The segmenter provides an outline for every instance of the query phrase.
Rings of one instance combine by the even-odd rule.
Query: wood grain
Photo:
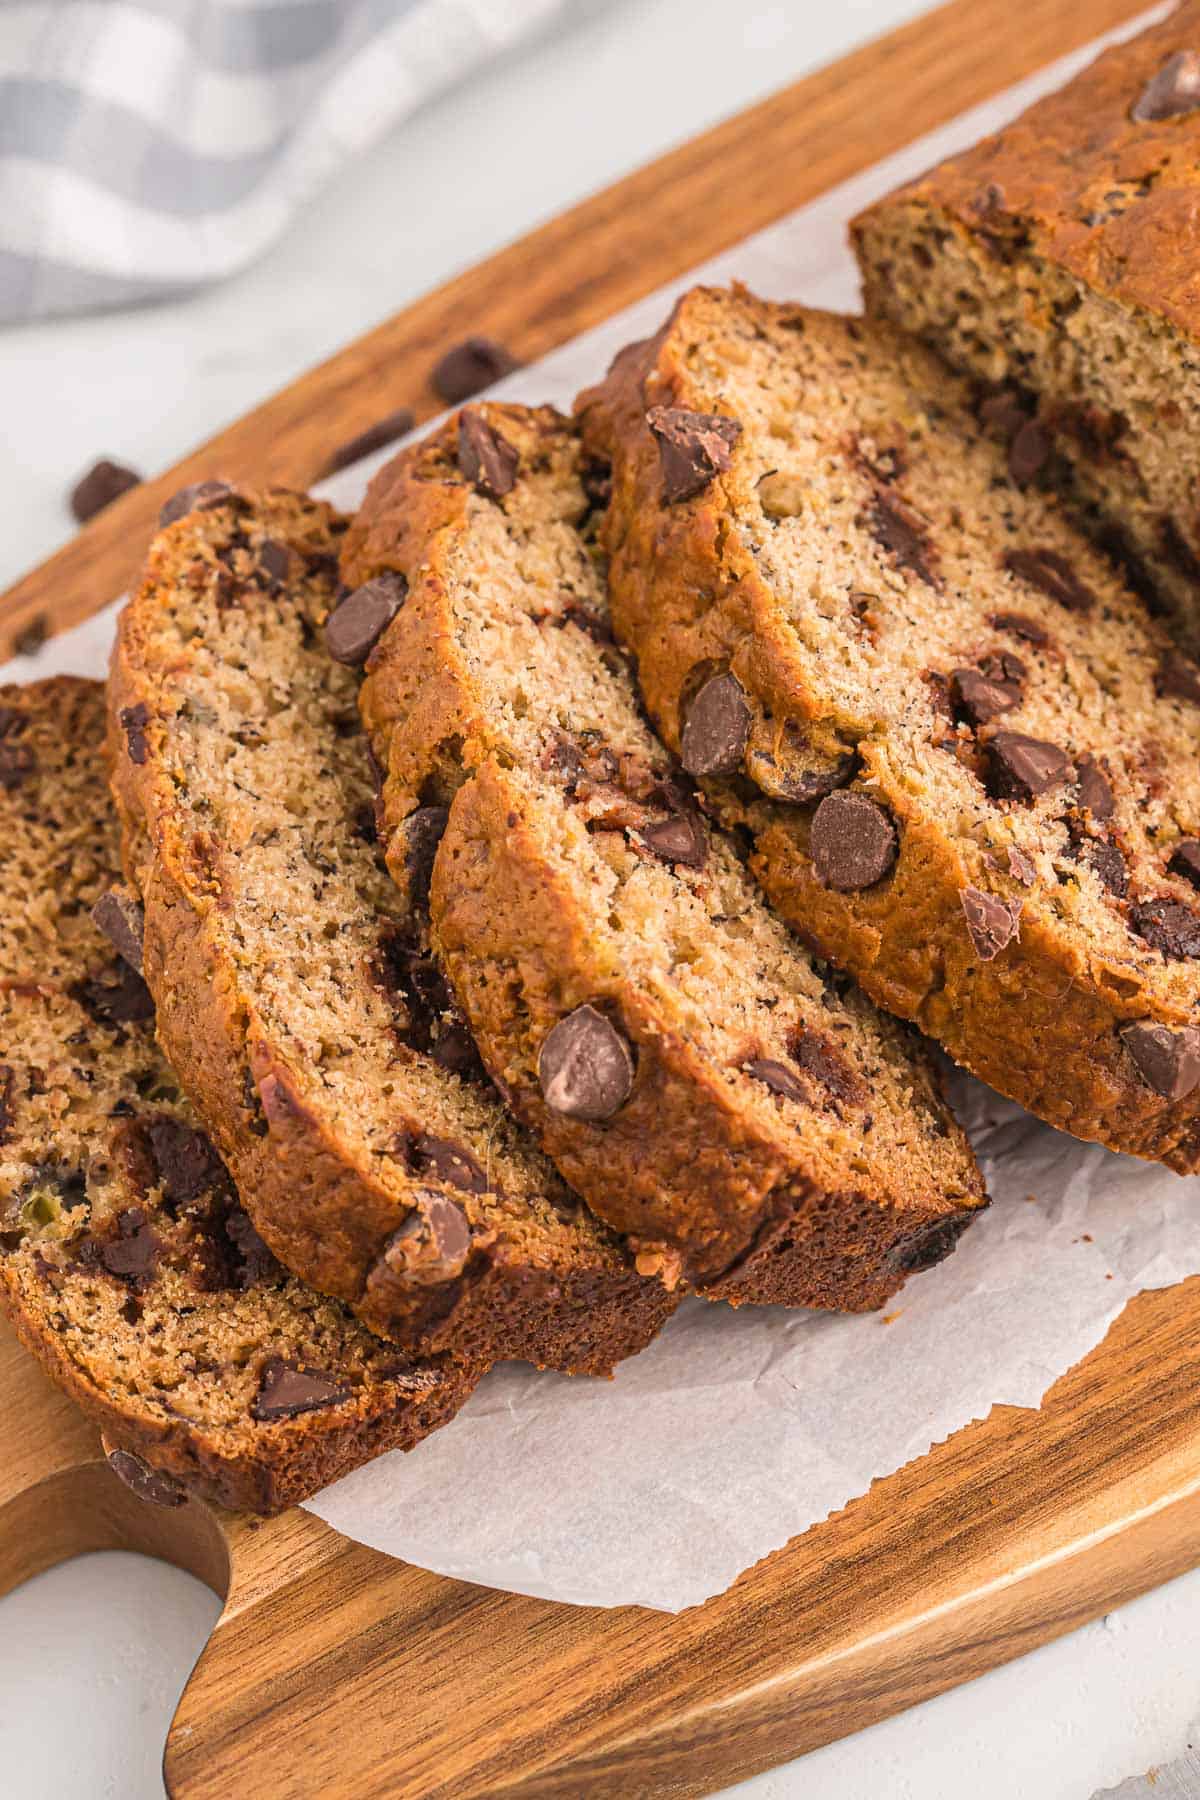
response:
[[[0,1329],[0,1591],[84,1549],[128,1547],[178,1562],[226,1596],[224,1611],[183,1697],[166,1749],[165,1775],[177,1800],[481,1796],[699,1796],[902,1709],[1055,1636],[1200,1561],[1200,1281],[1136,1301],[1095,1354],[1061,1380],[1038,1414],[999,1409],[751,1570],[725,1595],[676,1619],[639,1610],[566,1608],[444,1580],[350,1544],[301,1511],[262,1525],[196,1504],[164,1512],[137,1501],[106,1470],[94,1432]],[[306,484],[320,473],[330,448],[401,402],[434,410],[424,377],[438,350],[469,330],[489,330],[528,360],[1137,10],[1125,0],[1027,0],[1015,29],[1009,0],[959,0],[688,145],[466,274],[333,358],[153,483],[127,496],[4,598],[3,633],[17,632],[39,614],[57,630],[94,611],[128,582],[160,499],[184,482],[209,473]]]
[[[1024,0],[1016,25],[1011,0],[956,0],[740,114],[566,213],[415,303],[307,374],[156,478],[118,499],[63,548],[0,596],[0,659],[30,626],[53,633],[78,622],[124,591],[135,574],[160,505],[178,487],[211,476],[309,486],[323,474],[331,450],[401,404],[425,419],[440,407],[426,380],[437,355],[468,333],[483,331],[505,342],[523,362],[536,358],[966,109],[1143,10],[1130,0]]]

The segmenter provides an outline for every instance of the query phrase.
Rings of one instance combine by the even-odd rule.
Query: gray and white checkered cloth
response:
[[[159,297],[220,280],[246,265],[271,243],[302,204],[342,163],[377,139],[418,103],[579,0],[0,0],[0,322]]]

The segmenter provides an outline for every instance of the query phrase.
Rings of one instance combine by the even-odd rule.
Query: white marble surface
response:
[[[62,498],[73,477],[99,452],[153,471],[411,297],[681,138],[922,9],[914,0],[783,0],[615,0],[581,0],[582,22],[441,101],[368,156],[259,267],[215,294],[138,313],[55,323],[0,335],[0,383],[5,427],[0,442],[0,586],[52,549],[71,529]],[[1200,1704],[1200,1572],[1019,1662],[736,1790],[748,1800],[854,1800],[867,1793],[908,1800],[1079,1800],[1180,1753]],[[183,1574],[132,1558],[100,1555],[49,1573],[0,1603],[0,1800],[137,1800],[162,1794],[157,1755],[177,1692],[217,1612],[215,1600]]]

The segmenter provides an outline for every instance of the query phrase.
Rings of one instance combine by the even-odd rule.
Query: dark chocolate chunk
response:
[[[223,1165],[208,1137],[166,1114],[146,1122],[143,1128],[145,1138],[149,1145],[166,1204],[173,1213],[192,1204],[216,1186],[225,1184],[228,1179]]]
[[[1038,622],[1019,613],[1011,612],[1001,612],[991,616],[989,622],[993,629],[1000,631],[1006,631],[1032,645],[1040,647],[1047,645],[1050,641],[1047,633]]]
[[[119,723],[126,736],[128,753],[131,761],[140,766],[145,764],[149,755],[149,745],[145,730],[150,718],[148,705],[143,701],[120,710]]]
[[[1090,612],[1095,604],[1095,596],[1079,578],[1066,558],[1051,548],[1013,549],[1005,554],[1004,565],[1011,573],[1024,580],[1069,611],[1084,614]]]
[[[708,851],[708,836],[703,820],[697,810],[676,812],[664,820],[651,823],[638,829],[639,838],[653,854],[665,863],[701,870],[706,863]]]
[[[1191,660],[1176,652],[1168,652],[1163,655],[1157,671],[1155,685],[1158,696],[1178,699],[1200,705],[1200,668]]]
[[[373,578],[344,596],[325,621],[325,641],[329,654],[338,662],[349,667],[360,667],[365,663],[381,636],[401,609],[408,591],[406,578],[399,572],[389,571]]]
[[[220,480],[207,480],[184,487],[169,498],[162,507],[159,516],[159,527],[165,527],[191,513],[212,510],[231,501],[241,502],[241,497],[232,485]]]
[[[142,477],[131,468],[108,459],[99,459],[77,482],[70,495],[70,509],[77,522],[84,524],[127,491],[141,484]]]
[[[459,416],[458,433],[458,462],[463,475],[485,497],[498,501],[515,487],[519,465],[519,454],[515,447],[497,431],[476,408],[465,408]]]
[[[143,971],[144,912],[139,902],[124,888],[116,886],[103,893],[91,909],[91,920],[106,937],[126,963],[140,975]]]
[[[1087,808],[1095,819],[1102,822],[1111,819],[1115,808],[1115,800],[1111,786],[1100,764],[1091,753],[1086,753],[1077,760],[1076,771],[1078,797],[1080,805]]]
[[[862,1084],[852,1069],[828,1040],[813,1030],[801,1028],[789,1043],[789,1053],[800,1069],[818,1081],[838,1100],[859,1103],[865,1098]]]
[[[1120,1035],[1142,1079],[1151,1090],[1165,1099],[1176,1101],[1183,1099],[1200,1084],[1200,1030],[1190,1027],[1175,1029],[1143,1020],[1121,1028]]]
[[[1029,410],[1017,391],[1011,388],[1004,388],[985,397],[979,405],[978,416],[981,422],[1000,431],[1011,440],[1030,420]]]
[[[708,487],[715,477],[731,468],[733,450],[743,430],[737,419],[672,407],[656,406],[647,411],[646,421],[657,442],[662,476],[662,497],[665,504],[675,504],[694,497]]]
[[[136,1496],[151,1504],[168,1508],[177,1508],[186,1504],[188,1500],[187,1491],[177,1479],[166,1473],[155,1469],[141,1456],[125,1448],[105,1446],[107,1466]]]
[[[931,548],[926,521],[895,494],[885,491],[876,493],[869,518],[869,527],[877,542],[893,556],[898,566],[911,572],[930,586],[936,587],[940,584],[930,565]]]
[[[552,1112],[572,1118],[595,1122],[610,1118],[627,1102],[633,1085],[634,1061],[628,1041],[611,1021],[590,1004],[583,1004],[559,1021],[544,1038],[538,1058],[538,1076],[545,1102]]]
[[[1044,793],[1066,777],[1071,764],[1067,755],[1057,745],[1018,733],[999,732],[987,742],[985,749],[988,760],[988,786],[994,797],[1030,800]]]
[[[975,1213],[967,1214],[931,1224],[905,1236],[889,1253],[888,1264],[893,1272],[909,1274],[925,1271],[937,1265],[955,1249],[959,1239],[971,1223]]]
[[[1104,887],[1118,898],[1124,898],[1128,892],[1129,876],[1124,856],[1116,844],[1106,839],[1089,840],[1084,838],[1078,846],[1078,855],[1096,874]]]
[[[470,1224],[462,1208],[447,1196],[431,1192],[422,1194],[420,1210],[415,1210],[389,1240],[383,1258],[391,1268],[404,1268],[411,1278],[426,1284],[449,1282],[462,1273],[472,1242]]]
[[[485,336],[470,336],[444,354],[431,372],[430,382],[438,397],[448,406],[458,405],[522,366],[505,346]]]
[[[324,477],[331,476],[406,435],[414,428],[416,421],[414,412],[409,407],[402,407],[383,417],[333,450],[324,465],[323,472]]]
[[[290,569],[291,555],[288,546],[272,539],[266,539],[259,545],[257,554],[259,567],[272,582],[283,582],[287,577]]]
[[[809,848],[818,881],[838,892],[864,890],[888,874],[897,860],[899,843],[895,824],[886,809],[862,793],[838,791],[823,799],[813,815]]]
[[[1049,457],[1052,446],[1051,439],[1038,419],[1031,418],[1023,422],[1011,440],[1008,453],[1008,467],[1011,478],[1020,486],[1024,486],[1038,474]]]
[[[418,1176],[431,1177],[467,1192],[482,1193],[488,1190],[488,1180],[485,1171],[470,1152],[459,1143],[423,1132],[414,1134],[405,1134],[397,1142],[396,1149],[410,1171]]]
[[[732,673],[713,675],[699,690],[688,709],[681,740],[681,760],[688,773],[698,777],[733,773],[741,766],[748,741],[751,719],[749,706],[742,685]]]
[[[241,1207],[232,1206],[224,1217],[224,1231],[231,1248],[233,1284],[239,1291],[248,1291],[267,1282],[274,1282],[280,1275],[280,1265],[257,1231],[249,1217]]]
[[[1182,839],[1177,844],[1168,864],[1169,872],[1182,878],[1200,890],[1200,839]]]
[[[583,463],[580,473],[580,482],[586,499],[593,510],[606,509],[611,502],[613,481],[611,461],[591,457]]]
[[[69,987],[70,995],[89,1015],[95,1022],[112,1027],[147,1021],[153,1018],[155,1009],[152,996],[138,972],[123,960],[106,969],[80,979]]]
[[[972,887],[960,890],[960,901],[971,939],[981,960],[990,961],[1015,938],[1019,937],[1020,902],[1006,902]]]
[[[1190,48],[1174,53],[1148,82],[1130,109],[1130,118],[1137,122],[1158,121],[1188,113],[1200,107],[1200,54]]]
[[[350,1398],[351,1389],[323,1371],[303,1368],[279,1356],[267,1358],[262,1367],[259,1391],[251,1405],[251,1415],[257,1422],[271,1422],[293,1418],[308,1412],[340,1404]]]
[[[1130,908],[1129,927],[1168,960],[1186,960],[1200,956],[1200,917],[1188,907],[1174,901],[1162,899],[1137,903]]]
[[[96,1240],[98,1260],[110,1274],[135,1286],[146,1286],[156,1266],[162,1245],[151,1227],[145,1211],[140,1207],[123,1208],[116,1216],[117,1236],[106,1240]]]
[[[953,671],[951,677],[951,693],[956,707],[971,724],[980,725],[1020,705],[1023,697],[1022,681],[1025,673],[1024,667],[1018,658],[1008,653],[997,653],[986,658],[979,669],[961,668]]]
[[[402,821],[395,835],[391,854],[401,852],[410,905],[419,912],[427,912],[435,857],[448,821],[448,808],[440,806],[430,805],[419,807]]]
[[[808,1096],[804,1087],[793,1072],[782,1063],[771,1059],[756,1059],[743,1064],[743,1072],[766,1087],[774,1094],[785,1099],[802,1104],[807,1102]]]
[[[1029,887],[1035,883],[1037,873],[1035,865],[1029,857],[1016,846],[1010,845],[1007,854],[1009,874],[1024,886]]]

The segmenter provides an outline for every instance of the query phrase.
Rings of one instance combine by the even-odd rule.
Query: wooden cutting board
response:
[[[634,1608],[601,1611],[528,1600],[433,1576],[350,1543],[301,1510],[264,1524],[192,1504],[166,1512],[139,1501],[107,1471],[95,1432],[0,1329],[0,1591],[87,1549],[132,1548],[179,1563],[215,1587],[227,1604],[184,1694],[164,1754],[168,1789],[181,1800],[539,1795],[676,1796],[705,1794],[926,1698],[1068,1630],[1200,1561],[1200,1280],[1138,1299],[1095,1353],[1058,1383],[1039,1413],[1000,1408],[749,1571],[728,1593],[676,1619]],[[162,498],[208,473],[305,485],[321,476],[329,449],[403,403],[426,417],[437,405],[424,380],[437,352],[469,331],[490,332],[529,361],[1139,10],[1130,0],[1024,0],[958,0],[734,119],[572,211],[387,322],[106,512],[0,600],[0,654],[33,623],[53,632],[86,616],[127,585]]]

